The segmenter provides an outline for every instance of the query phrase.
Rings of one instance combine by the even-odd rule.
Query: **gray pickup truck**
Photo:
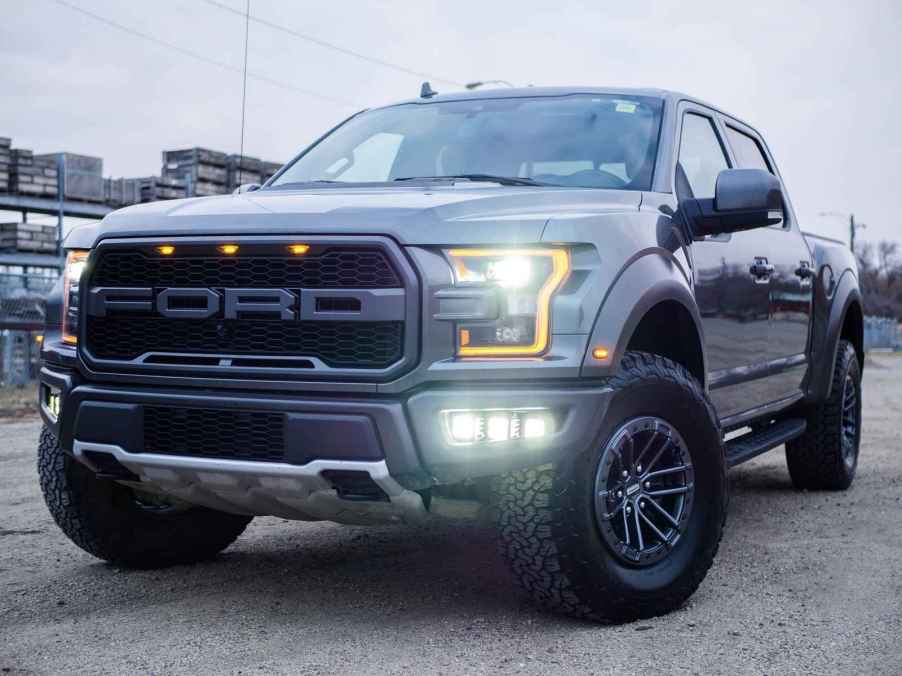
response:
[[[62,530],[81,548],[116,565],[148,568],[206,560],[233,543],[255,515],[356,524],[409,523],[475,506],[497,520],[502,553],[523,588],[542,605],[587,619],[617,622],[661,614],[680,606],[699,585],[715,558],[726,518],[729,468],[784,443],[791,482],[800,489],[846,489],[855,475],[861,427],[862,313],[855,258],[839,243],[803,235],[768,145],[752,126],[692,97],[658,90],[532,88],[436,96],[426,87],[422,98],[355,114],[303,151],[264,186],[245,186],[234,195],[146,204],[121,210],[68,235],[66,275],[49,302],[39,397],[45,425],[38,450],[40,481],[50,510]]]

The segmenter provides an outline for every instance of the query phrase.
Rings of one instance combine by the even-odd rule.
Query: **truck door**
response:
[[[766,256],[773,269],[770,278],[770,320],[767,358],[770,364],[769,389],[774,400],[794,395],[800,391],[807,363],[807,351],[812,302],[813,263],[809,249],[795,219],[784,187],[784,222],[759,231],[766,236],[765,247],[760,253]],[[731,120],[725,120],[726,136],[737,167],[762,169],[777,175],[771,158],[767,155],[764,145],[752,129]]]
[[[765,369],[769,352],[770,276],[766,273],[769,260],[758,262],[758,257],[768,257],[767,237],[759,230],[750,230],[729,235],[710,236],[696,241],[691,246],[696,297],[702,319],[708,364],[710,394],[721,420],[769,403],[771,394],[767,382],[759,377]],[[692,103],[682,109],[675,188],[678,201],[689,197],[713,199],[717,174],[731,166],[726,146],[713,113]]]

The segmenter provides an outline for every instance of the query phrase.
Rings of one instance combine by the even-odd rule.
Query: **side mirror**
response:
[[[258,190],[261,186],[260,184],[252,183],[249,183],[241,185],[233,191],[234,195],[241,194]]]
[[[690,226],[694,236],[699,237],[729,233],[779,224],[784,218],[782,188],[778,179],[769,172],[758,169],[729,169],[719,172],[716,182],[714,199],[688,199],[681,204],[681,208]]]

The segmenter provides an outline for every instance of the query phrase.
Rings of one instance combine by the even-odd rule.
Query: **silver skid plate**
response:
[[[385,461],[371,462],[316,460],[301,466],[282,463],[268,463],[158,454],[130,453],[115,445],[74,440],[73,451],[76,458],[94,471],[98,471],[85,452],[108,453],[140,478],[142,487],[190,503],[226,512],[259,516],[268,515],[297,520],[324,520],[357,525],[418,522],[428,515],[420,494],[404,488],[391,477]],[[321,474],[324,470],[365,471],[388,497],[389,501],[362,501],[341,499],[329,482]]]

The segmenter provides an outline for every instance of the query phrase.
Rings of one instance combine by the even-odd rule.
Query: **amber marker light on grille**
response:
[[[294,255],[304,255],[310,250],[310,246],[306,244],[293,244],[288,246],[290,253]]]
[[[173,255],[175,252],[175,247],[171,245],[161,245],[156,248],[157,252],[162,255],[167,256]]]
[[[226,255],[232,255],[236,254],[239,250],[239,246],[235,244],[225,244],[218,247],[219,252]]]
[[[595,347],[592,352],[593,358],[600,361],[606,360],[610,355],[610,353],[608,349],[604,347]]]

